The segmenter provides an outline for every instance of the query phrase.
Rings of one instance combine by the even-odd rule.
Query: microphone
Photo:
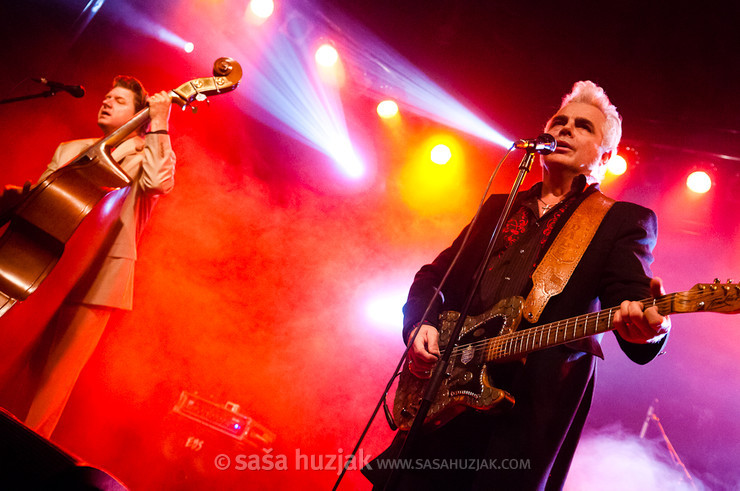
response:
[[[543,133],[536,138],[528,140],[526,139],[520,139],[514,143],[514,148],[523,149],[531,154],[533,152],[545,155],[552,153],[557,147],[557,143],[554,137],[547,133]]]
[[[658,401],[657,397],[650,406],[640,432],[639,439],[643,439],[647,429],[649,422],[652,418],[654,414],[655,410],[654,406]]]
[[[85,90],[83,86],[79,85],[67,85],[59,82],[51,81],[47,79],[42,77],[43,78],[33,78],[32,80],[36,82],[40,83],[49,87],[52,92],[64,91],[70,93],[73,97],[80,98],[85,95]]]

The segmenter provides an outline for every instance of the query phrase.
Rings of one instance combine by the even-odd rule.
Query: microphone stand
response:
[[[684,464],[673,446],[670,441],[664,428],[661,423],[659,418],[655,412],[650,416],[656,423],[666,444],[669,454],[676,465],[680,467],[691,485],[694,489],[698,489],[694,481],[687,468]]]
[[[447,371],[452,352],[459,336],[474,296],[482,278],[495,246],[499,239],[503,227],[507,220],[519,189],[526,176],[531,170],[536,148],[527,148],[526,152],[519,165],[519,171],[493,233],[483,258],[473,278],[473,282],[466,295],[466,299],[454,328],[450,335],[450,341],[440,359],[437,363],[430,379],[426,384],[419,410],[399,451],[397,459],[401,459],[413,449],[424,422],[442,382],[443,377],[449,377]],[[394,466],[383,489],[394,489],[400,475],[398,466]]]
[[[4,99],[0,100],[0,104],[4,104],[16,102],[35,98],[44,97],[50,97],[63,90],[59,89],[56,90],[51,88],[49,90],[42,92],[34,94],[12,98]]]

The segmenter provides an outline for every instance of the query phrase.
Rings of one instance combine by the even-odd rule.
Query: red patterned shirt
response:
[[[531,277],[536,267],[554,238],[578,205],[597,185],[588,186],[585,176],[578,176],[573,182],[570,192],[557,204],[540,217],[537,199],[541,196],[542,183],[539,183],[519,195],[514,205],[512,214],[505,224],[491,259],[488,264],[477,292],[478,311],[487,310],[501,299],[516,295],[524,296],[531,288]]]

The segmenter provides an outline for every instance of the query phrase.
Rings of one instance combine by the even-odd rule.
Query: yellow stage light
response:
[[[452,153],[449,147],[443,144],[438,144],[431,149],[430,156],[431,161],[439,165],[443,165],[448,163],[452,157]]]
[[[266,19],[270,17],[274,11],[274,2],[271,0],[252,0],[249,5],[251,12],[256,16],[261,19]]]
[[[339,58],[338,52],[332,45],[328,44],[322,44],[317,50],[315,54],[315,59],[318,64],[325,67],[330,67],[334,66],[337,62]]]
[[[607,169],[611,174],[616,175],[621,175],[625,173],[627,169],[627,163],[625,159],[621,156],[617,154],[612,157],[607,163]]]
[[[687,179],[686,182],[687,187],[692,191],[699,194],[703,194],[707,192],[711,189],[712,185],[712,181],[710,177],[706,172],[702,171],[695,171],[690,174]]]
[[[381,118],[391,118],[397,115],[399,110],[398,106],[395,101],[389,100],[384,100],[378,104],[376,111]]]

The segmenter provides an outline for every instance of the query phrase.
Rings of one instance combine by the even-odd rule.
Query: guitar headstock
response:
[[[215,60],[213,71],[213,77],[195,79],[188,82],[171,91],[172,102],[182,107],[186,106],[197,99],[200,100],[210,96],[216,95],[236,89],[242,76],[242,69],[239,63],[230,58],[223,57]]]
[[[727,283],[722,283],[717,279],[712,283],[695,285],[688,293],[683,303],[692,308],[690,312],[703,311],[723,313],[740,313],[740,284],[734,284],[730,279]]]

